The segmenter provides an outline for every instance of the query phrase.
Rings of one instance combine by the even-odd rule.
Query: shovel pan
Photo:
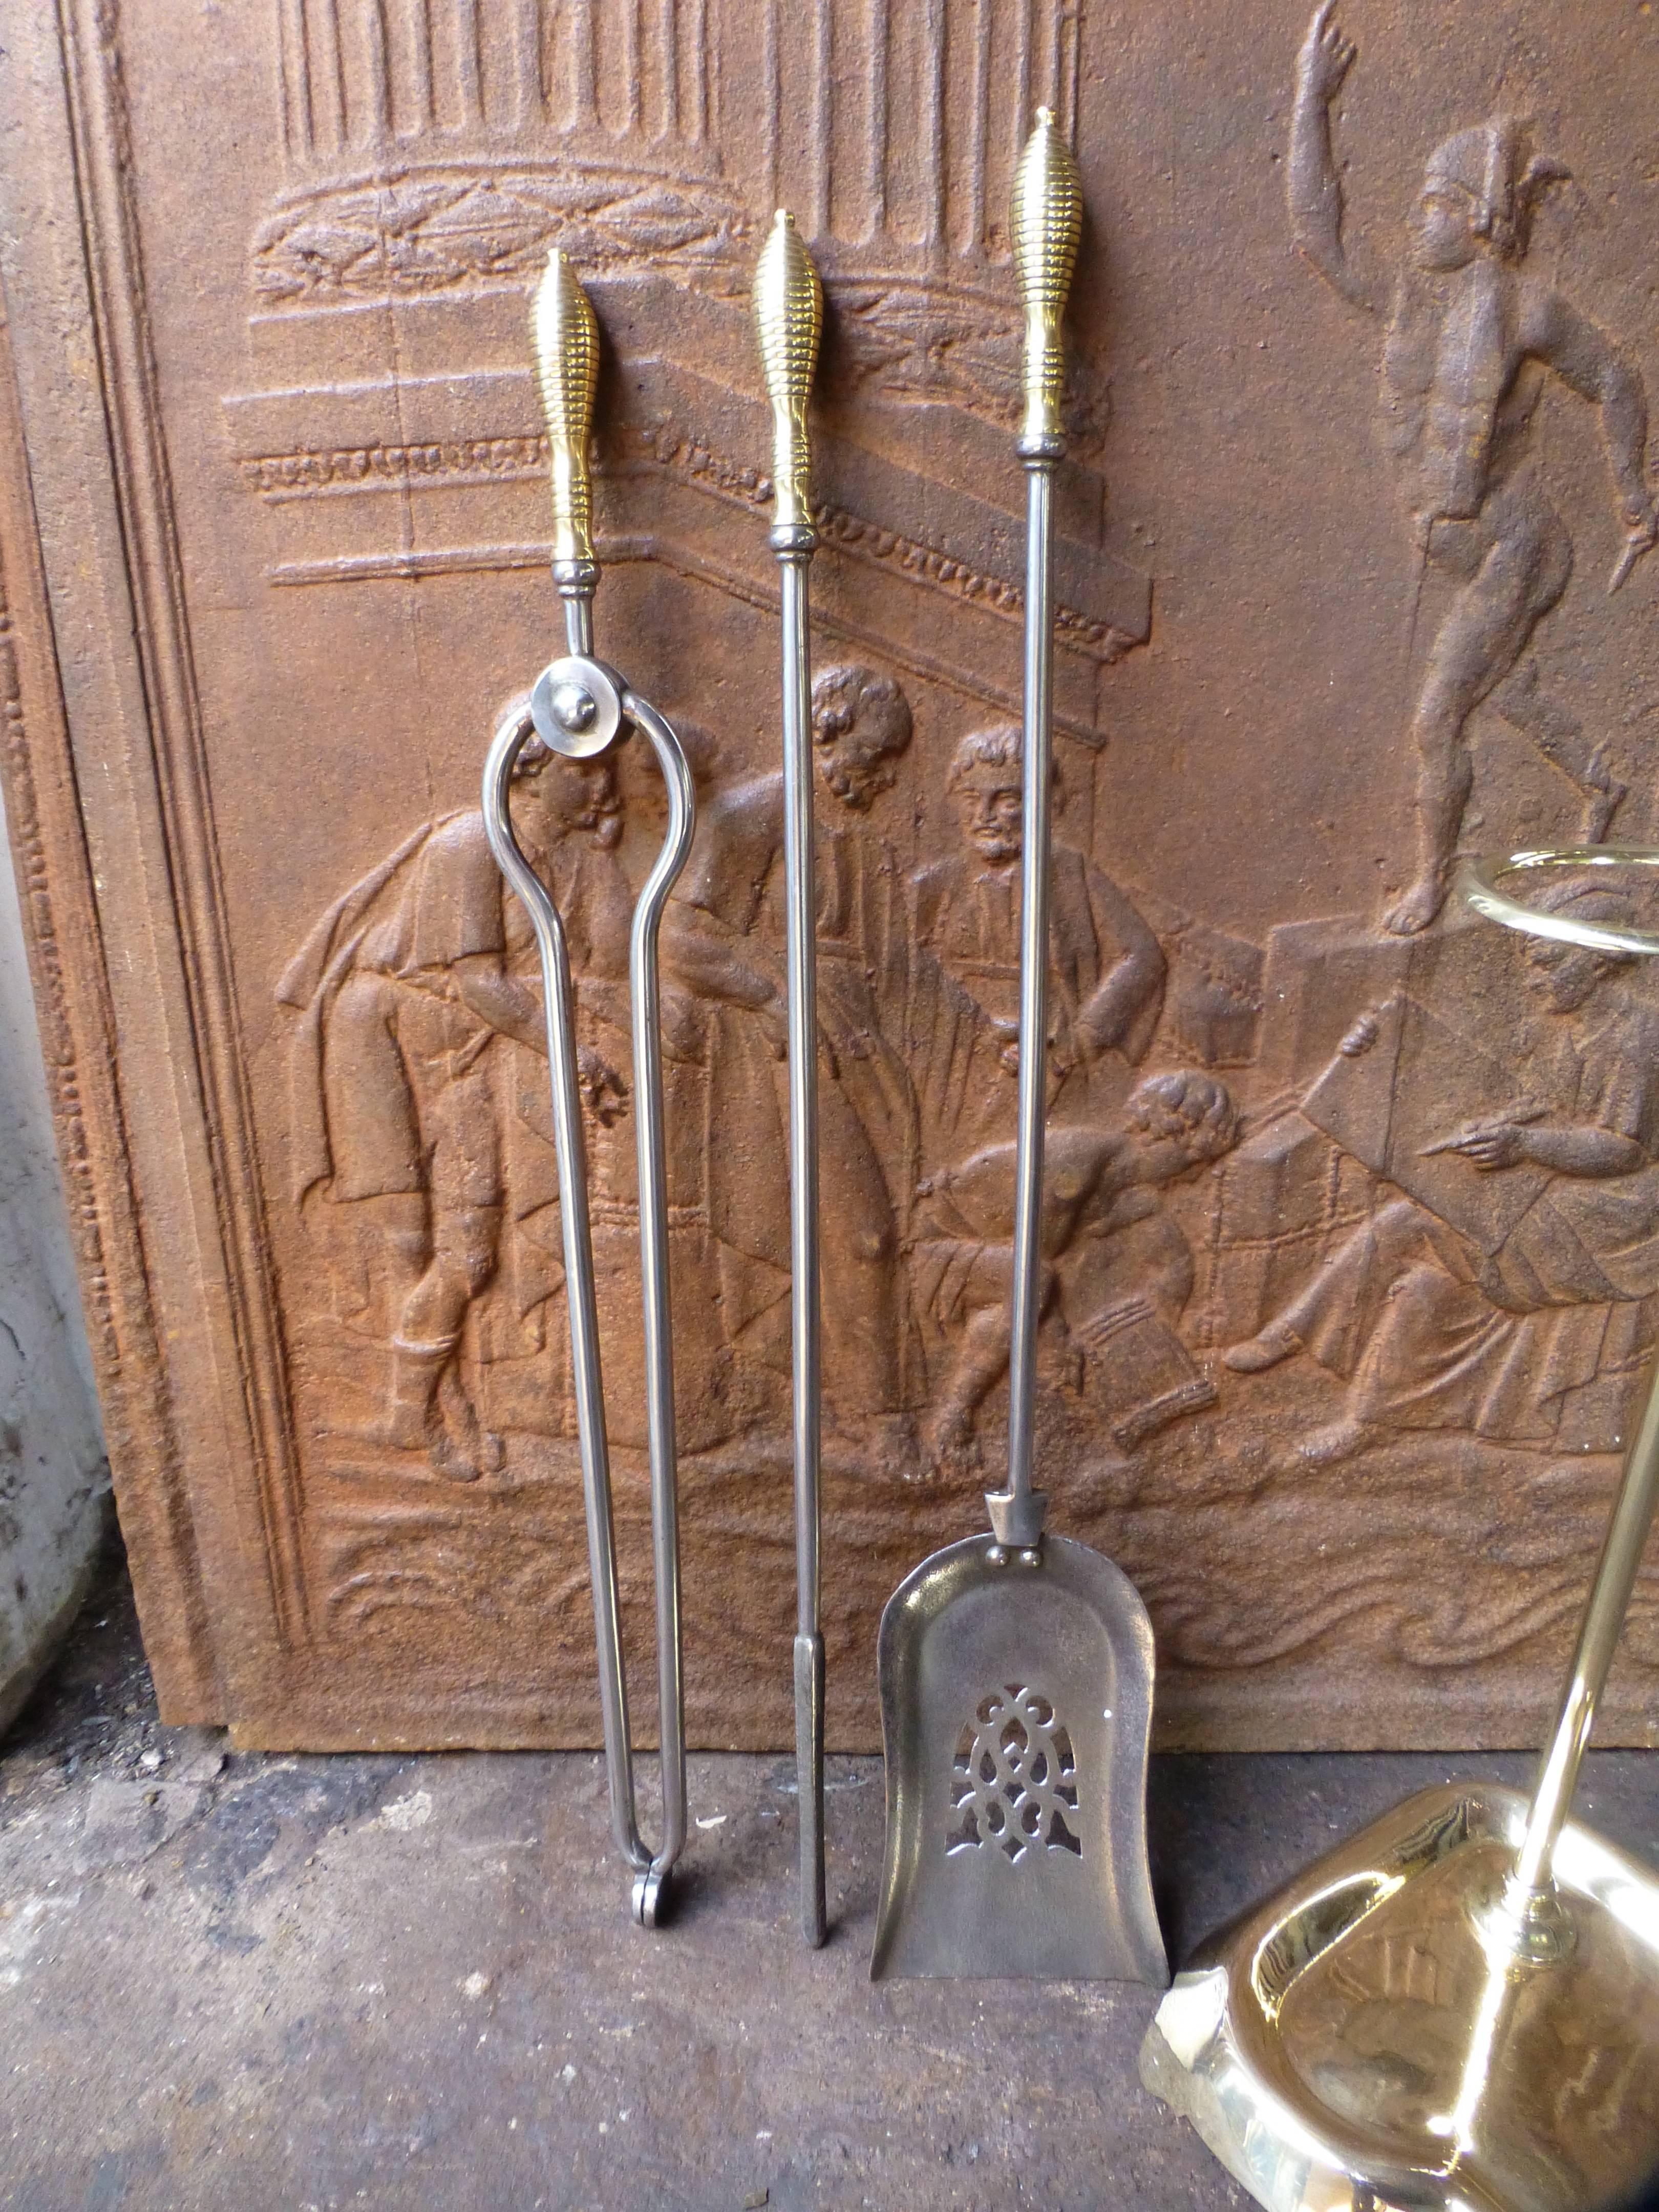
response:
[[[884,1611],[878,1644],[887,1779],[887,1849],[872,1976],[1098,1978],[1167,1983],[1164,1952],[1152,1899],[1145,1838],[1144,1807],[1153,1657],[1151,1623],[1135,1589],[1121,1570],[1087,1546],[1049,1534],[1035,1553],[1008,1551],[985,1534],[950,1546],[923,1562],[895,1592]]]

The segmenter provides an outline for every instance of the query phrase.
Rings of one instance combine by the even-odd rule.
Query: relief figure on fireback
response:
[[[1251,1377],[1305,1357],[1342,1384],[1339,1402],[1299,1439],[1299,1457],[1336,1463],[1395,1437],[1461,1435],[1507,1446],[1607,1450],[1619,1441],[1624,1400],[1659,1325],[1659,1025],[1649,982],[1629,957],[1541,943],[1481,956],[1462,934],[1393,945],[1328,925],[1322,949],[1382,988],[1352,1001],[1334,1055],[1302,1068],[1293,1109],[1241,1146],[1223,1212],[1251,1176],[1304,1152],[1314,1171],[1354,1191],[1374,1178],[1362,1206],[1307,1245],[1243,1326],[1220,1324],[1225,1367]],[[1528,264],[1534,211],[1565,169],[1534,149],[1528,125],[1503,115],[1447,138],[1428,157],[1405,261],[1389,302],[1349,255],[1328,113],[1356,58],[1328,3],[1315,12],[1297,59],[1287,191],[1296,244],[1344,299],[1388,319],[1382,366],[1382,422],[1415,543],[1412,629],[1436,578],[1451,595],[1424,659],[1412,723],[1419,766],[1416,878],[1386,918],[1392,936],[1416,939],[1441,912],[1474,780],[1466,726],[1488,701],[1580,790],[1586,841],[1603,838],[1625,789],[1575,717],[1543,691],[1529,650],[1536,627],[1562,599],[1572,569],[1573,544],[1541,477],[1533,428],[1548,373],[1595,406],[1626,535],[1613,589],[1659,533],[1646,473],[1647,407],[1641,376],[1614,343]],[[1570,875],[1540,901],[1586,919],[1633,923],[1626,897]]]
[[[1333,151],[1330,112],[1356,53],[1326,1],[1315,13],[1297,61],[1287,185],[1291,231],[1302,254],[1346,302],[1386,321],[1382,362],[1382,426],[1413,542],[1413,646],[1425,586],[1436,574],[1453,580],[1455,593],[1428,647],[1410,726],[1418,763],[1415,877],[1386,917],[1388,929],[1408,936],[1431,924],[1443,904],[1473,781],[1466,726],[1487,699],[1578,789],[1586,841],[1603,839],[1625,792],[1605,753],[1567,707],[1544,693],[1528,650],[1537,627],[1563,598],[1573,568],[1573,540],[1539,477],[1531,432],[1548,374],[1596,408],[1626,545],[1614,582],[1659,535],[1659,517],[1645,475],[1647,404],[1640,373],[1599,326],[1528,263],[1534,217],[1541,198],[1569,173],[1534,145],[1525,122],[1504,113],[1452,135],[1429,155],[1393,293],[1364,268],[1346,234],[1344,192]]]
[[[1055,841],[1051,876],[1050,1109],[1069,1117],[1120,1103],[1132,1069],[1145,1058],[1162,1008],[1167,963],[1157,939],[1128,896],[1091,858],[1064,841]],[[1020,859],[1022,851],[1021,732],[1016,724],[998,724],[968,732],[955,749],[945,784],[959,816],[963,848],[922,869],[915,878],[917,935],[960,985],[1001,1043],[1001,1062],[1010,1076],[1017,1072]],[[1064,796],[1056,762],[1054,799]]]
[[[291,1047],[295,1196],[327,1249],[347,1324],[391,1345],[387,1397],[372,1439],[401,1450],[426,1450],[436,1472],[457,1481],[501,1470],[503,1442],[483,1427],[461,1374],[460,1348],[469,1310],[493,1282],[501,1259],[507,1096],[514,1087],[501,1060],[507,1047],[546,1055],[540,986],[525,971],[532,944],[520,903],[506,895],[476,809],[447,815],[416,832],[327,910],[281,979],[276,998],[302,1015]],[[515,775],[514,813],[526,851],[548,874],[569,930],[584,1001],[625,997],[630,890],[616,853],[623,818],[613,762],[565,764],[535,741],[523,750]],[[582,1050],[582,1082],[590,1115],[612,1121],[626,1103],[626,1079],[588,1046]]]
[[[517,1427],[569,1431],[553,1305],[562,1295],[539,974],[527,924],[502,891],[476,811],[458,811],[419,830],[327,909],[282,979],[278,1000],[301,1014],[290,1044],[297,1197],[326,1261],[337,1327],[379,1352],[351,1376],[375,1410],[343,1431],[461,1482],[503,1473]],[[964,848],[909,873],[878,817],[912,749],[912,707],[892,674],[858,662],[820,671],[811,700],[817,771],[817,931],[825,1389],[844,1464],[889,1480],[975,1470],[977,1419],[1006,1372],[1006,1302],[1012,1232],[1019,732],[977,726],[957,742],[943,793]],[[1176,1183],[1232,1147],[1238,1114],[1224,1086],[1190,1068],[1135,1078],[1163,1013],[1167,958],[1133,900],[1085,851],[1062,845],[1053,919],[1056,1167],[1046,1230],[1045,1373],[1125,1449],[1215,1397],[1179,1333],[1194,1279],[1193,1252],[1168,1199]],[[776,904],[783,830],[781,777],[728,770],[715,739],[681,718],[701,794],[698,836],[665,917],[663,1015],[671,1094],[671,1241],[691,1294],[682,1388],[709,1409],[707,1440],[783,1428],[789,1355],[785,950]],[[558,763],[529,746],[514,792],[514,821],[564,915],[571,949],[601,1307],[621,1324],[632,1310],[633,1188],[627,1029],[628,816],[616,763]],[[540,1385],[489,1382],[492,1361],[553,1360]],[[629,1358],[619,1340],[613,1370],[627,1399]]]
[[[1419,1111],[1428,1117],[1387,1164],[1396,1188],[1333,1249],[1256,1334],[1224,1354],[1230,1369],[1255,1375],[1304,1352],[1346,1386],[1337,1418],[1303,1438],[1301,1454],[1316,1463],[1341,1461],[1399,1432],[1462,1431],[1501,1443],[1555,1443],[1565,1401],[1608,1372],[1628,1376],[1653,1343],[1659,1287],[1659,1017],[1634,956],[1537,940],[1522,955],[1526,984],[1547,1029],[1525,1058],[1527,1094],[1516,1096],[1516,1077],[1446,1028],[1447,1048],[1413,1049]],[[1421,1040],[1438,1026],[1432,1012],[1394,1002],[1361,1014],[1303,1110],[1330,1130],[1368,1119],[1342,1101],[1399,1091],[1402,1016]],[[1567,877],[1540,895],[1540,908],[1628,928],[1636,920],[1629,897]],[[1437,1129],[1458,1110],[1453,1085],[1461,1068],[1467,1081],[1510,1088],[1510,1104]]]
[[[1237,1139],[1237,1114],[1225,1085],[1200,1072],[1178,1069],[1142,1078],[1116,1122],[1102,1128],[1060,1125],[1048,1139],[1042,1209],[1040,1324],[1044,1357],[1125,1448],[1178,1414],[1213,1403],[1215,1389],[1191,1363],[1177,1331],[1194,1285],[1194,1254],[1163,1198],[1167,1187],[1193,1170],[1222,1158]],[[988,1147],[926,1180],[915,1258],[930,1305],[945,1331],[951,1354],[927,1419],[928,1448],[939,1462],[978,1470],[975,1415],[1009,1367],[1017,1148],[1006,1143]]]

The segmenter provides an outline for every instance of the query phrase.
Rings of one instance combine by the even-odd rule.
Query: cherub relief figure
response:
[[[1135,1330],[1134,1340],[1113,1354],[1100,1395],[1109,1423],[1136,1409],[1124,1400],[1166,1395],[1170,1365],[1202,1394],[1187,1393],[1188,1406],[1210,1397],[1174,1332],[1193,1288],[1194,1259],[1183,1232],[1162,1202],[1165,1188],[1199,1164],[1221,1158],[1236,1141],[1238,1117],[1225,1086],[1197,1071],[1153,1073],[1137,1084],[1116,1126],[1101,1130],[1060,1125],[1047,1139],[1042,1232],[1045,1270],[1041,1314],[1084,1387],[1121,1317]],[[915,1253],[930,1304],[951,1347],[950,1372],[935,1395],[925,1438],[931,1459],[941,1465],[976,1466],[975,1415],[1008,1367],[1017,1147],[1006,1143],[984,1149],[922,1185],[927,1217]]]
[[[1549,1017],[1564,1026],[1571,1048],[1553,1111],[1475,1122],[1437,1147],[1467,1159],[1471,1174],[1499,1175],[1523,1165],[1547,1171],[1538,1193],[1490,1253],[1409,1197],[1397,1196],[1354,1231],[1273,1321],[1224,1357],[1234,1370],[1254,1374],[1304,1352],[1348,1383],[1339,1419],[1304,1440],[1303,1454],[1318,1462],[1342,1460],[1394,1431],[1460,1430],[1504,1441],[1550,1443],[1565,1394],[1633,1360],[1653,1334],[1641,1303],[1659,1292],[1659,1011],[1644,995],[1633,957],[1533,940],[1525,952],[1527,982]],[[1564,878],[1535,902],[1548,910],[1630,927],[1635,919],[1625,898]]]
[[[1017,1069],[1022,825],[1020,728],[1007,723],[969,732],[957,746],[947,778],[967,848],[923,869],[914,878],[917,935],[981,1011],[981,1018],[1000,1042],[1002,1063],[1011,1074]],[[1051,867],[1051,1069],[1057,1099],[1075,1073],[1078,1105],[1087,1094],[1089,1070],[1103,1058],[1132,1067],[1146,1054],[1162,1005],[1166,965],[1157,939],[1127,895],[1081,851],[1056,842]]]
[[[903,1454],[911,1433],[904,1406],[904,1317],[899,1267],[900,1192],[914,1184],[917,1143],[915,1098],[902,1039],[909,941],[896,858],[868,819],[912,739],[910,706],[893,678],[856,664],[821,670],[812,689],[814,756],[830,803],[819,802],[817,822],[821,1249],[826,1391],[841,1419],[864,1415]],[[665,920],[665,960],[682,986],[714,1010],[708,1199],[713,1233],[736,1262],[722,1291],[734,1330],[781,1305],[787,1292],[787,1127],[777,1086],[787,1048],[787,984],[781,942],[761,926],[769,885],[781,876],[783,777],[775,771],[715,791],[701,811],[697,841]],[[761,1282],[739,1285],[743,1262],[759,1263]]]
[[[1402,936],[1425,929],[1442,908],[1473,778],[1466,726],[1488,699],[1583,795],[1585,839],[1601,839],[1624,794],[1605,754],[1566,708],[1540,692],[1535,664],[1524,659],[1537,625],[1561,599],[1572,570],[1573,542],[1532,463],[1530,428],[1549,373],[1596,408],[1627,545],[1613,587],[1659,533],[1659,519],[1646,478],[1647,405],[1640,374],[1594,322],[1526,264],[1533,217],[1540,196],[1568,172],[1533,149],[1525,124],[1501,115],[1450,137],[1429,156],[1404,259],[1390,295],[1357,264],[1344,231],[1344,191],[1333,155],[1329,111],[1356,56],[1325,0],[1314,15],[1297,62],[1287,185],[1292,234],[1302,253],[1346,301],[1387,319],[1382,363],[1383,422],[1419,562],[1411,629],[1429,570],[1446,574],[1458,588],[1430,647],[1410,726],[1419,762],[1416,875],[1385,921]]]
[[[439,1474],[468,1481],[503,1464],[501,1440],[483,1430],[460,1376],[457,1355],[468,1310],[497,1272],[503,1208],[502,1092],[490,1047],[500,1036],[546,1055],[540,984],[522,973],[530,931],[519,902],[506,894],[477,811],[451,814],[417,832],[328,910],[282,979],[276,999],[302,1012],[291,1058],[296,1200],[325,1194],[346,1253],[358,1312],[384,1317],[392,1349],[390,1395],[376,1440],[405,1450],[425,1449]],[[521,753],[515,776],[514,820],[527,854],[548,879],[568,927],[582,994],[624,993],[631,891],[616,853],[623,823],[613,760],[564,763],[534,740]],[[582,1056],[588,1110],[605,1121],[623,1109],[626,1082],[589,1049]]]

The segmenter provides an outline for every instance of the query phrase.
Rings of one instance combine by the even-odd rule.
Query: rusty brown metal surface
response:
[[[1168,1745],[1297,1746],[1534,1741],[1578,1604],[1659,1298],[1659,1006],[1627,968],[1548,963],[1468,927],[1439,902],[1447,859],[1461,849],[1656,833],[1653,510],[1644,477],[1659,34],[1640,9],[1357,0],[1311,24],[1291,0],[1246,0],[1223,25],[1177,6],[366,1],[214,13],[69,1],[13,28],[0,94],[9,148],[2,241],[27,482],[9,481],[0,535],[13,599],[40,563],[7,753],[14,830],[59,974],[58,1106],[115,1461],[166,1707],[254,1744],[587,1743],[597,1729],[541,1018],[530,945],[489,858],[477,771],[495,713],[556,649],[545,452],[530,368],[526,289],[553,243],[590,288],[605,349],[598,395],[602,628],[635,682],[693,733],[702,825],[665,934],[690,1723],[695,1741],[781,1746],[789,1739],[791,1620],[775,581],[766,540],[768,419],[745,303],[773,207],[793,208],[829,294],[815,485],[824,506],[815,570],[826,1440],[824,1618],[831,1743],[875,1742],[874,1630],[882,1595],[1001,1476],[1015,1079],[1019,335],[1005,209],[1030,107],[1049,99],[1077,139],[1088,215],[1071,331],[1070,453],[1058,484],[1054,1096],[1039,1448],[1065,1526],[1126,1566],[1158,1637],[1158,1738]],[[545,771],[522,791],[521,829],[571,917],[580,981],[602,1316],[629,1618],[648,1618],[630,1080],[622,999],[628,908],[659,821],[648,769]],[[1650,1740],[1656,1612],[1639,1589],[1604,1740]]]

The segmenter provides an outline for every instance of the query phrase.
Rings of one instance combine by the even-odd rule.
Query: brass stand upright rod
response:
[[[1569,1813],[1600,1696],[1607,1680],[1659,1499],[1659,1360],[1655,1361],[1638,1427],[1628,1449],[1620,1485],[1581,1625],[1577,1647],[1550,1741],[1540,1761],[1524,1837],[1513,1875],[1513,1893],[1522,1903],[1550,1893],[1553,1850]]]

